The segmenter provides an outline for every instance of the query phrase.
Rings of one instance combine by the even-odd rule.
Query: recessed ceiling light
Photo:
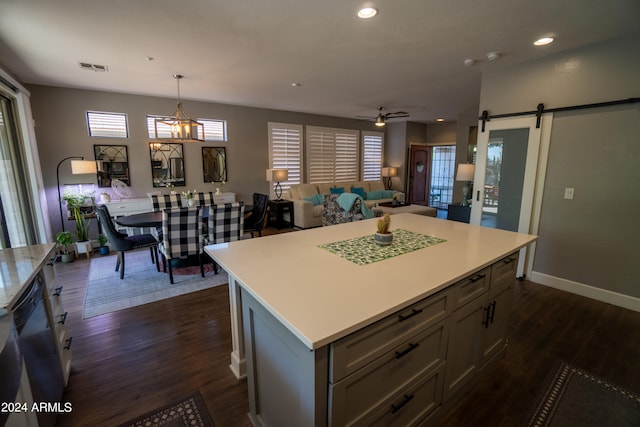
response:
[[[294,82],[290,84],[292,85],[290,86],[295,87],[300,87],[301,85],[301,83]]]
[[[444,118],[437,118],[436,121],[439,122],[444,122]]]
[[[378,11],[378,10],[372,7],[367,7],[360,9],[357,14],[358,18],[366,19],[371,18],[377,15]]]
[[[471,66],[476,64],[476,60],[472,59],[465,59],[464,61],[464,65],[467,66]]]
[[[547,45],[553,42],[555,38],[551,37],[542,37],[534,42],[534,45],[537,46],[542,46]]]
[[[491,61],[497,60],[500,56],[501,55],[497,52],[490,52],[485,56]]]

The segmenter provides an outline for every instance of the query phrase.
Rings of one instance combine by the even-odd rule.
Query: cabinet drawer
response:
[[[439,408],[442,401],[442,385],[444,373],[444,363],[437,370],[422,377],[416,382],[411,384],[397,396],[389,402],[382,404],[377,410],[372,412],[371,417],[363,421],[362,425],[374,427],[395,427],[416,425],[432,414],[436,410]]]
[[[453,287],[453,309],[458,308],[475,299],[489,290],[491,274],[491,267],[487,267],[456,283]]]
[[[447,317],[451,311],[451,290],[447,289],[423,300],[354,333],[330,345],[330,363],[329,382],[334,383],[374,360],[417,333],[433,325]]]
[[[518,261],[518,251],[493,264],[491,268],[491,294],[494,295],[500,292],[506,288],[513,285],[516,277]]]
[[[366,366],[334,384],[329,384],[329,402],[332,426],[357,425],[370,416],[370,413],[386,402],[392,397],[400,394],[410,382],[437,369],[444,362],[446,355],[448,332],[447,322],[443,321],[401,344]]]

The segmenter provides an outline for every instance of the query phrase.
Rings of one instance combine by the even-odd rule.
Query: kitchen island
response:
[[[391,230],[408,241],[394,241],[396,252],[384,252],[365,246],[376,230],[376,219],[210,246],[205,249],[229,274],[233,348],[231,368],[239,378],[246,372],[249,389],[250,418],[255,425],[403,425],[423,422],[456,396],[492,361],[504,354],[506,329],[519,250],[535,240],[535,236],[498,230],[411,214],[399,214],[392,217]]]

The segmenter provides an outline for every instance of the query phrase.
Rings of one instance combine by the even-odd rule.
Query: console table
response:
[[[391,227],[438,238],[439,243],[363,265],[358,265],[319,246],[375,234],[377,219],[367,220],[205,247],[205,251],[228,272],[232,331],[231,369],[238,378],[247,376],[249,395],[250,417],[254,425],[288,425],[309,426],[342,425],[353,423],[389,425],[391,419],[399,417],[398,425],[412,425],[423,422],[444,406],[451,405],[473,380],[504,353],[518,250],[536,240],[535,236],[458,223],[419,215],[397,214],[392,217]],[[280,260],[286,260],[288,269],[272,261],[276,249]]]

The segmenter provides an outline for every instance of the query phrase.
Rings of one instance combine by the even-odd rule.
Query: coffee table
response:
[[[405,205],[393,207],[385,205],[379,205],[372,209],[377,216],[381,216],[385,214],[389,214],[389,215],[401,213],[409,213],[426,216],[437,217],[437,209],[427,206],[412,204]]]

